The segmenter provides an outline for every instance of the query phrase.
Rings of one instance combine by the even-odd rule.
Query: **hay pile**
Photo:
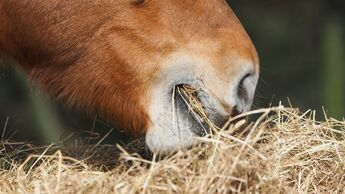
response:
[[[160,193],[227,193],[231,192],[288,193],[345,193],[345,122],[328,119],[324,122],[315,121],[315,113],[311,111],[301,114],[297,109],[278,108],[262,109],[240,116],[243,117],[249,114],[260,114],[261,116],[257,121],[240,130],[243,121],[228,126],[226,130],[221,130],[214,134],[212,138],[200,138],[201,144],[185,152],[180,152],[164,157],[159,157],[155,155],[149,160],[143,158],[137,154],[131,154],[119,147],[122,153],[117,165],[109,171],[102,171],[97,167],[93,167],[80,160],[65,156],[59,151],[49,155],[43,153],[32,156],[20,164],[13,161],[6,160],[7,163],[11,163],[10,168],[0,169],[0,192],[5,193]]]

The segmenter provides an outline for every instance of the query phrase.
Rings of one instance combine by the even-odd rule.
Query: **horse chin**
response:
[[[148,130],[146,134],[146,143],[151,151],[158,153],[166,153],[178,150],[184,150],[196,144],[195,136],[197,138],[199,129],[197,128],[198,124],[193,116],[189,113],[188,106],[178,94],[171,91],[168,96],[162,97],[155,97],[155,102],[153,107],[151,107],[151,115],[152,125]]]
[[[191,147],[197,143],[197,140],[194,138],[198,136],[191,130],[187,128],[186,129],[174,130],[163,128],[159,125],[155,125],[155,126],[149,129],[146,134],[146,143],[150,150],[155,153],[164,154],[180,150],[185,150]]]

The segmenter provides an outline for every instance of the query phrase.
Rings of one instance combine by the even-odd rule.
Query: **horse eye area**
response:
[[[199,93],[203,91],[202,90],[201,88],[196,88],[189,85],[183,84],[175,86],[173,93],[175,100],[177,101],[180,99],[183,103],[187,110],[188,114],[192,115],[192,117],[202,128],[202,130],[199,130],[198,133],[200,136],[204,136],[211,131],[216,129],[217,128],[215,124],[211,121],[208,115],[205,110],[205,108],[203,104],[199,98]]]

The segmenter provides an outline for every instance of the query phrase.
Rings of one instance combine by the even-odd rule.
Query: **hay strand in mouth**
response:
[[[175,87],[178,93],[188,107],[191,114],[194,114],[194,118],[201,124],[199,125],[204,126],[205,123],[209,128],[204,130],[210,134],[211,135],[216,132],[220,129],[214,122],[213,123],[207,114],[204,106],[198,97],[198,92],[200,92],[201,88],[194,88],[189,85],[180,85]]]

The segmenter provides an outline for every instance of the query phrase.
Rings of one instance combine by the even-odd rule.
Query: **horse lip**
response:
[[[203,118],[198,114],[197,114],[188,102],[187,98],[188,98],[184,93],[180,92],[179,87],[182,85],[178,85],[176,86],[177,90],[177,95],[174,97],[182,100],[183,104],[182,105],[181,103],[179,108],[183,109],[187,109],[188,115],[192,117],[193,120],[197,126],[191,128],[192,132],[193,132],[199,136],[203,137],[209,134],[210,128],[210,126],[206,123],[204,118]],[[196,90],[198,91],[195,91],[197,96],[195,97],[198,97],[198,94],[205,91],[200,90]],[[205,104],[199,99],[200,103],[203,105]]]

